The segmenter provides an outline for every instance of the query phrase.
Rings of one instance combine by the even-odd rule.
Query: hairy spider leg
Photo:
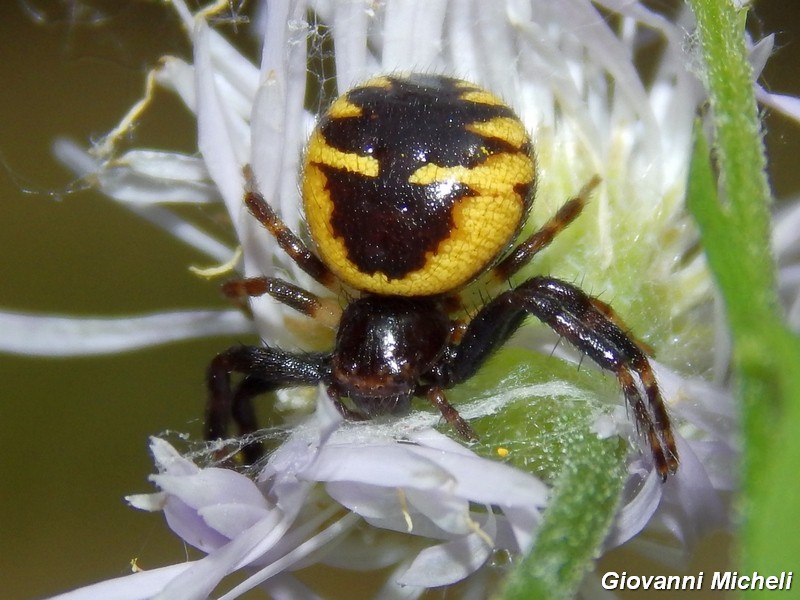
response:
[[[242,437],[259,429],[252,401],[255,396],[284,387],[299,385],[316,385],[329,371],[329,354],[294,354],[270,347],[234,346],[216,356],[208,367],[207,376],[208,396],[205,421],[205,438],[209,440],[225,437],[229,420],[233,419]],[[332,328],[336,326],[341,315],[341,308],[331,300],[322,299],[315,294],[279,278],[269,277],[253,277],[226,281],[222,287],[223,294],[233,300],[267,294],[282,303]],[[335,287],[336,278],[312,251],[286,226],[256,189],[254,178],[250,166],[245,166],[244,171],[247,187],[244,200],[251,213],[275,238],[279,245],[298,266],[326,287]],[[262,455],[259,443],[243,447],[242,453],[247,463],[252,463]],[[231,373],[241,373],[245,375],[233,391],[231,385]]]
[[[243,170],[246,182],[244,201],[250,212],[273,236],[279,245],[299,267],[324,286],[333,289],[337,287],[337,278],[319,258],[308,247],[280,218],[258,190],[251,167],[247,165]]]
[[[249,346],[240,345],[232,347],[216,356],[208,367],[206,381],[209,392],[205,416],[205,439],[212,440],[226,437],[228,421],[233,418],[241,437],[254,432],[259,428],[252,402],[255,396],[289,386],[315,385],[327,377],[329,370],[329,353],[289,353],[273,347]],[[259,443],[251,443],[242,449],[243,457],[248,464],[255,462],[263,454]],[[243,373],[244,377],[233,393],[231,387],[231,373]]]
[[[535,316],[595,362],[601,368],[611,371],[617,377],[627,401],[631,406],[638,425],[643,430],[651,449],[656,469],[663,481],[677,470],[678,456],[667,412],[650,364],[642,349],[608,314],[608,305],[598,304],[584,292],[572,284],[550,277],[537,276],[524,282],[515,288],[502,293],[482,308],[470,322],[461,342],[456,348],[443,371],[443,383],[446,388],[457,384],[474,375],[490,355],[507,341],[529,314]],[[635,382],[637,377],[644,391],[644,396]]]
[[[600,176],[595,175],[583,186],[576,196],[568,201],[541,227],[527,238],[521,242],[502,260],[493,269],[493,275],[497,280],[506,281],[531,261],[536,254],[550,244],[556,236],[574,221],[580,214],[587,203],[590,195],[601,182]]]
[[[610,304],[602,301],[598,298],[589,296],[594,307],[601,312],[610,320],[626,333],[643,350],[645,354],[652,357],[655,356],[655,351],[651,346],[633,334],[629,327],[626,325],[618,313],[614,310]]]
[[[249,278],[229,280],[222,285],[222,291],[225,296],[235,301],[245,297],[252,297],[267,294],[276,300],[307,316],[314,318],[327,327],[334,328],[337,324],[341,315],[341,307],[332,299],[323,299],[306,290],[279,278],[267,277],[254,277]]]
[[[279,278],[260,276],[229,280],[222,285],[223,295],[245,307],[242,299],[266,294],[301,313],[318,320],[324,325],[332,328],[336,326],[341,315],[341,309],[333,300],[320,298],[315,294]],[[273,235],[279,245],[298,266],[324,286],[335,289],[336,278],[312,251],[285,224],[257,190],[252,170],[249,165],[243,168],[247,186],[244,201],[252,215]]]
[[[415,395],[420,396],[424,395],[433,406],[438,409],[444,418],[457,432],[461,437],[468,441],[475,441],[479,439],[477,435],[469,424],[449,402],[441,386],[436,385],[432,386],[425,386],[415,391]]]

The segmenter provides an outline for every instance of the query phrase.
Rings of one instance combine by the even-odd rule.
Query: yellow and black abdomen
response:
[[[511,245],[526,217],[533,195],[535,168],[531,141],[521,121],[499,98],[471,83],[437,75],[414,74],[406,76],[388,76],[372,79],[339,97],[319,122],[310,139],[305,159],[303,189],[306,219],[322,260],[347,284],[362,291],[385,295],[428,296],[459,289],[489,267]]]

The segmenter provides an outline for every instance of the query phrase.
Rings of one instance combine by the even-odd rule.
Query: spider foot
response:
[[[472,428],[453,406],[448,401],[442,389],[438,387],[432,387],[425,392],[427,398],[441,413],[444,418],[457,432],[461,437],[468,441],[477,441],[479,438]]]

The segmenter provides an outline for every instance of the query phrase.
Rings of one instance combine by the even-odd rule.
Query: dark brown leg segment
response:
[[[204,436],[208,441],[227,437],[229,420],[233,419],[241,436],[257,431],[258,425],[252,403],[255,396],[280,388],[305,385],[314,385],[327,379],[329,355],[319,353],[293,354],[269,347],[234,346],[216,356],[209,365],[206,378],[208,397],[206,408]],[[260,447],[244,448],[245,459],[254,462],[261,454]],[[231,384],[231,373],[241,373],[244,377],[234,391]]]
[[[538,230],[518,245],[510,254],[494,267],[493,272],[496,278],[502,281],[506,281],[523,267],[528,264],[537,253],[549,245],[555,237],[578,217],[586,204],[591,193],[600,183],[600,176],[595,176],[582,187],[577,196],[565,203],[554,216],[550,219]]]
[[[477,435],[469,424],[463,419],[455,408],[450,404],[441,388],[437,386],[433,386],[427,389],[426,394],[427,399],[439,410],[444,418],[458,433],[463,438],[470,441],[479,439]]]
[[[657,471],[663,480],[678,469],[678,456],[668,414],[651,366],[644,351],[607,313],[610,308],[604,304],[599,305],[583,291],[571,284],[550,277],[533,277],[515,288],[501,294],[481,309],[471,322],[452,358],[442,373],[442,385],[447,388],[471,377],[493,352],[509,338],[529,314],[535,316],[601,367],[612,372],[617,378],[639,428],[648,441]]]
[[[257,190],[251,168],[246,165],[244,172],[247,185],[244,201],[252,215],[274,236],[279,245],[299,267],[324,286],[331,288],[335,287],[337,283],[335,276],[328,268],[280,218],[264,198]]]
[[[266,294],[301,313],[318,320],[329,327],[335,327],[341,315],[341,310],[334,300],[323,299],[312,293],[278,278],[264,277],[252,277],[254,278],[236,279],[225,282],[222,286],[222,290],[226,297],[238,302],[245,297],[260,296]]]

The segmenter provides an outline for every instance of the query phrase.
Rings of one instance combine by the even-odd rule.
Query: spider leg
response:
[[[246,188],[244,201],[252,215],[272,234],[280,246],[298,266],[320,283],[329,288],[336,288],[337,279],[324,263],[319,259],[297,235],[293,233],[290,229],[276,213],[258,190],[251,167],[247,165],[244,169]]]
[[[655,355],[655,351],[650,345],[634,336],[631,332],[629,328],[622,319],[611,306],[611,305],[595,297],[589,297],[590,302],[605,316],[626,333],[645,353],[651,357]]]
[[[494,277],[501,281],[506,281],[523,267],[529,263],[537,253],[548,246],[554,238],[577,218],[587,203],[590,195],[599,184],[601,180],[599,176],[595,175],[583,186],[576,196],[568,201],[540,228],[520,243],[501,261],[492,270]]]
[[[267,294],[276,300],[302,313],[319,321],[324,325],[333,328],[337,325],[341,314],[341,307],[332,299],[324,299],[302,288],[278,278],[266,277],[253,277],[251,278],[235,279],[227,281],[222,285],[223,294],[238,303],[244,298]]]
[[[524,282],[514,289],[502,293],[480,310],[470,323],[464,336],[444,371],[444,383],[448,387],[471,377],[492,353],[510,337],[528,315],[535,316],[604,369],[611,371],[617,378],[639,426],[648,440],[657,470],[662,479],[675,472],[678,466],[678,457],[668,415],[651,366],[644,351],[617,323],[617,318],[609,318],[610,307],[603,303],[599,305],[589,296],[574,285],[549,277],[534,277]]]
[[[282,387],[314,385],[329,378],[328,355],[320,353],[289,353],[275,348],[239,345],[232,347],[216,356],[209,365],[206,376],[208,395],[205,417],[204,436],[208,441],[226,437],[229,422],[232,417],[241,435],[246,435],[259,429],[251,400],[256,396]],[[244,448],[245,459],[251,463],[262,455],[259,447],[252,445]],[[231,385],[231,373],[240,373],[245,376],[233,392]]]
[[[431,404],[439,410],[442,416],[458,433],[463,438],[469,441],[473,441],[478,439],[477,435],[469,424],[461,416],[457,410],[449,403],[441,386],[433,385],[416,390],[415,394],[420,396],[424,394]]]

